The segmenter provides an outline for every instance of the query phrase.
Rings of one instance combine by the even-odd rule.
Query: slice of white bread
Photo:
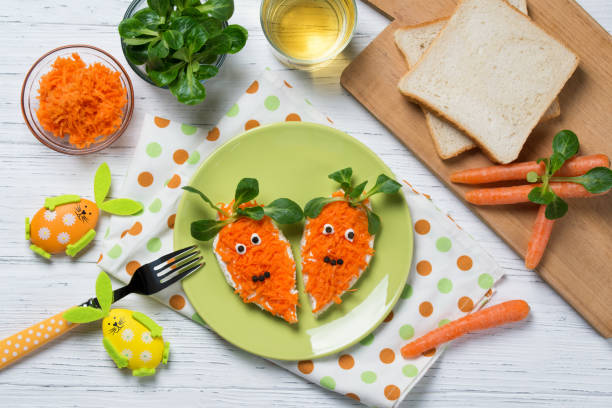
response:
[[[395,40],[396,44],[404,56],[409,67],[414,66],[444,27],[449,18],[442,18],[436,20],[398,29],[395,33]],[[423,109],[429,131],[438,155],[443,159],[449,159],[476,147],[476,145],[471,139],[445,120],[433,114],[427,110]],[[556,98],[538,122],[542,123],[557,117],[561,114],[559,102]],[[527,0],[507,0],[510,4],[527,15]]]
[[[402,79],[399,86],[401,92],[449,121],[475,141],[492,160],[499,163],[509,163],[517,158],[528,136],[561,90],[578,65],[578,57],[504,0],[462,0],[442,31],[415,66]]]

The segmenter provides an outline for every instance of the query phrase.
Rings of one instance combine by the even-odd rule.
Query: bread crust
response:
[[[464,133],[474,141],[491,161],[501,164],[506,164],[516,160],[520,153],[520,149],[515,157],[510,160],[506,161],[499,158],[485,146],[482,143],[477,136],[468,131],[462,124],[440,111],[432,104],[417,95],[401,89],[400,85],[408,75],[422,63],[431,51],[434,46],[439,40],[441,35],[449,25],[445,25],[432,42],[430,46],[423,54],[420,60],[414,65],[412,69],[401,78],[399,83],[398,88],[401,93],[419,105],[424,106],[433,113],[452,124]],[[556,99],[569,79],[574,73],[579,64],[579,57],[563,42],[559,40],[519,10],[513,6],[506,0],[499,0],[507,5],[522,18],[533,24],[545,33],[556,40],[565,49],[574,56],[574,61],[573,66],[566,78],[562,82],[561,86],[555,91],[553,100]],[[459,0],[453,15],[454,16],[458,8],[464,3],[472,0]],[[539,121],[530,125],[529,134],[530,135]],[[525,144],[528,139],[529,136],[525,140]]]

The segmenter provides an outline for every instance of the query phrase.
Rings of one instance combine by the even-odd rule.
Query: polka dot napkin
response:
[[[379,328],[356,345],[338,354],[312,361],[273,362],[316,384],[372,406],[392,407],[397,405],[440,355],[444,347],[428,351],[417,359],[404,360],[398,351],[406,342],[482,306],[491,295],[493,285],[502,275],[501,268],[478,245],[447,216],[437,209],[427,196],[417,193],[407,182],[404,191],[415,225],[405,226],[415,230],[415,248],[411,274],[398,303]],[[181,186],[188,182],[200,163],[220,145],[246,130],[265,124],[283,121],[306,121],[331,124],[332,120],[320,113],[287,82],[277,79],[268,70],[253,83],[214,128],[206,130],[178,123],[156,116],[146,116],[134,158],[121,191],[116,194],[139,200],[145,209],[135,217],[113,217],[105,234],[99,266],[125,283],[139,266],[173,250],[173,230],[177,205],[182,193]],[[156,295],[156,299],[200,324],[204,324],[188,300],[179,282]]]

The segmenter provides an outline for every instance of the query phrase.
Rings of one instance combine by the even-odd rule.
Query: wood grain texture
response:
[[[562,112],[559,118],[537,126],[522,151],[519,160],[532,160],[550,155],[552,138],[560,129],[571,129],[579,136],[582,154],[602,153],[612,156],[612,146],[610,142],[612,102],[612,38],[591,16],[572,0],[529,0],[528,7],[530,15],[541,27],[566,44],[580,57],[580,65],[559,96]],[[414,0],[407,2],[392,0],[371,0],[372,5],[397,18],[345,69],[341,78],[341,84],[410,149],[454,192],[461,197],[470,187],[448,183],[449,176],[454,170],[491,165],[478,150],[465,153],[454,159],[443,161],[439,158],[430,139],[421,110],[401,95],[397,89],[397,82],[407,69],[402,56],[393,41],[393,33],[398,27],[428,21],[434,18],[451,15],[456,3],[448,0]],[[612,338],[612,193],[596,199],[570,201],[570,210],[567,216],[557,222],[547,251],[538,269],[539,274],[600,332],[606,338]],[[537,207],[529,204],[503,207],[471,207],[473,211],[491,227],[521,256],[525,253]]]
[[[604,340],[537,275],[525,269],[522,260],[350,95],[339,84],[340,71],[389,24],[387,18],[358,0],[359,22],[353,40],[345,52],[325,68],[315,72],[289,70],[274,59],[259,25],[259,1],[237,0],[233,22],[244,25],[250,32],[246,49],[228,59],[215,80],[207,83],[208,102],[194,107],[180,106],[168,92],[152,87],[131,73],[136,95],[134,119],[124,135],[108,149],[87,157],[67,157],[43,147],[30,133],[22,120],[18,97],[25,72],[38,57],[50,49],[77,41],[92,44],[108,51],[125,65],[115,28],[130,0],[107,0],[103,3],[74,0],[29,0],[10,3],[0,14],[0,38],[5,56],[0,61],[0,186],[4,198],[0,202],[0,339],[10,335],[73,304],[77,304],[92,296],[98,269],[95,263],[101,246],[101,233],[86,252],[74,259],[58,256],[49,263],[32,254],[23,238],[23,218],[32,215],[48,196],[69,192],[92,197],[92,176],[102,160],[110,163],[115,191],[121,184],[137,142],[144,112],[159,113],[179,121],[205,127],[214,125],[265,66],[303,91],[317,108],[329,114],[339,128],[351,134],[379,155],[398,177],[407,179],[419,190],[430,194],[438,207],[446,210],[506,271],[494,301],[499,302],[519,297],[528,301],[533,311],[526,321],[511,329],[502,327],[457,340],[408,395],[401,408],[425,408],[472,407],[476,408],[569,407],[609,408],[612,397],[612,340]],[[164,336],[171,344],[170,362],[153,378],[133,378],[129,372],[117,370],[103,348],[97,323],[83,325],[0,373],[0,404],[3,408],[74,407],[102,408],[115,407],[161,408],[174,407],[248,407],[317,408],[362,407],[359,403],[310,383],[265,360],[244,352],[151,299],[132,295],[116,305],[145,313],[164,327]],[[607,0],[579,0],[608,30],[612,30],[612,11]],[[109,218],[101,217],[99,231],[105,231]]]

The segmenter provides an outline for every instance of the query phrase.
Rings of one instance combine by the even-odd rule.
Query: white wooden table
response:
[[[267,66],[307,92],[314,105],[330,115],[340,128],[357,137],[383,158],[398,176],[410,180],[419,190],[427,192],[487,249],[507,271],[495,301],[519,297],[527,300],[534,311],[520,330],[499,329],[459,339],[411,392],[402,406],[457,406],[490,407],[531,406],[612,407],[612,341],[603,339],[534,273],[526,270],[521,260],[436,179],[395,138],[339,86],[340,71],[388,24],[386,19],[360,1],[358,30],[348,49],[328,67],[313,74],[289,70],[274,59],[259,26],[258,0],[238,0],[233,21],[248,28],[250,36],[246,49],[226,62],[218,78],[210,83],[207,102],[195,107],[180,106],[169,93],[154,88],[132,74],[137,103],[132,123],[126,134],[108,150],[89,157],[68,157],[45,148],[30,133],[20,116],[19,95],[25,72],[42,53],[68,43],[87,43],[106,49],[124,63],[116,27],[130,1],[126,0],[85,1],[73,0],[2,0],[0,10],[0,125],[0,191],[0,339],[88,297],[99,269],[94,265],[98,252],[94,247],[75,260],[59,257],[48,264],[32,254],[23,238],[23,220],[41,206],[45,197],[65,193],[92,195],[92,175],[101,161],[109,162],[116,186],[121,182],[136,144],[143,112],[162,112],[171,118],[201,126],[213,125],[259,72]],[[116,369],[101,346],[99,329],[90,324],[0,373],[0,407],[134,406],[153,407],[176,406],[241,406],[320,407],[353,406],[358,403],[309,383],[268,362],[230,346],[213,333],[198,326],[152,300],[135,296],[128,300],[130,307],[148,314],[164,326],[173,347],[172,362],[154,378],[138,379]],[[608,30],[612,30],[612,9],[609,0],[582,0],[578,1]]]

